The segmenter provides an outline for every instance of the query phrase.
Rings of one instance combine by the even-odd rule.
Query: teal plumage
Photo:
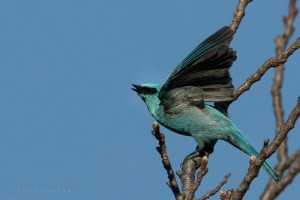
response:
[[[179,134],[190,136],[194,138],[198,145],[199,150],[213,147],[217,140],[224,140],[249,155],[259,156],[258,153],[244,136],[226,115],[227,114],[205,103],[209,102],[219,103],[228,102],[233,100],[233,87],[229,73],[229,69],[236,58],[236,52],[229,47],[233,34],[229,27],[224,27],[201,43],[176,67],[162,87],[156,84],[151,83],[139,85],[133,85],[135,90],[145,103],[151,115],[161,124],[167,128]],[[280,178],[272,169],[267,162],[264,162],[263,167],[275,181],[279,181]]]

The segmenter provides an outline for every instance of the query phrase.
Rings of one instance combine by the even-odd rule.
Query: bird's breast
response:
[[[192,135],[196,133],[202,133],[211,136],[217,133],[220,134],[226,133],[227,127],[231,126],[230,120],[218,111],[213,108],[207,106],[202,109],[197,107],[189,106],[191,107],[185,106],[187,107],[181,107],[179,112],[175,108],[174,112],[166,113],[162,107],[158,109],[154,116],[158,122],[167,128],[177,133],[184,135]]]

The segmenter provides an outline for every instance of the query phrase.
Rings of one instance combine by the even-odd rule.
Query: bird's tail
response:
[[[265,161],[262,166],[265,171],[266,171],[277,183],[280,179],[279,175],[275,172],[267,162],[268,161]],[[242,147],[238,147],[243,151],[249,155],[252,156],[252,155],[256,156],[256,159],[259,155],[259,154],[252,145],[248,142],[247,141],[247,145],[241,148]]]
[[[241,150],[251,156],[253,155],[257,157],[256,158],[260,155],[259,154],[255,149],[248,141],[240,131],[238,131],[238,133],[234,136],[237,137],[230,141],[233,145]],[[266,161],[265,161],[262,166],[265,171],[277,182],[281,179],[280,178],[277,174]]]
[[[269,164],[265,161],[262,166],[263,167],[266,172],[267,170],[267,172],[277,183],[280,179],[280,176],[273,170]]]

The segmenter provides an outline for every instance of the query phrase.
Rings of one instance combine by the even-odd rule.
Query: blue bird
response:
[[[229,45],[233,36],[232,30],[228,27],[224,27],[199,44],[173,71],[163,86],[151,83],[139,85],[133,84],[133,89],[141,98],[145,103],[152,116],[161,124],[167,128],[179,134],[193,137],[197,143],[199,151],[209,149],[211,153],[217,140],[223,140],[227,142],[249,155],[258,157],[259,154],[240,131],[227,116],[226,110],[220,109],[224,103],[233,101],[233,93],[234,89],[230,77],[229,70],[232,64],[236,59],[236,53]],[[281,179],[273,170],[267,162],[263,162],[263,167],[272,178],[277,182]],[[206,104],[205,102],[215,102],[215,107]]]

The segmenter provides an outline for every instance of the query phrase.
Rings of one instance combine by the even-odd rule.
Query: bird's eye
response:
[[[155,88],[147,87],[143,87],[142,90],[143,90],[142,93],[147,94],[156,94],[157,93],[157,89]]]
[[[154,94],[158,91],[154,88],[151,88],[150,91],[151,94]]]

